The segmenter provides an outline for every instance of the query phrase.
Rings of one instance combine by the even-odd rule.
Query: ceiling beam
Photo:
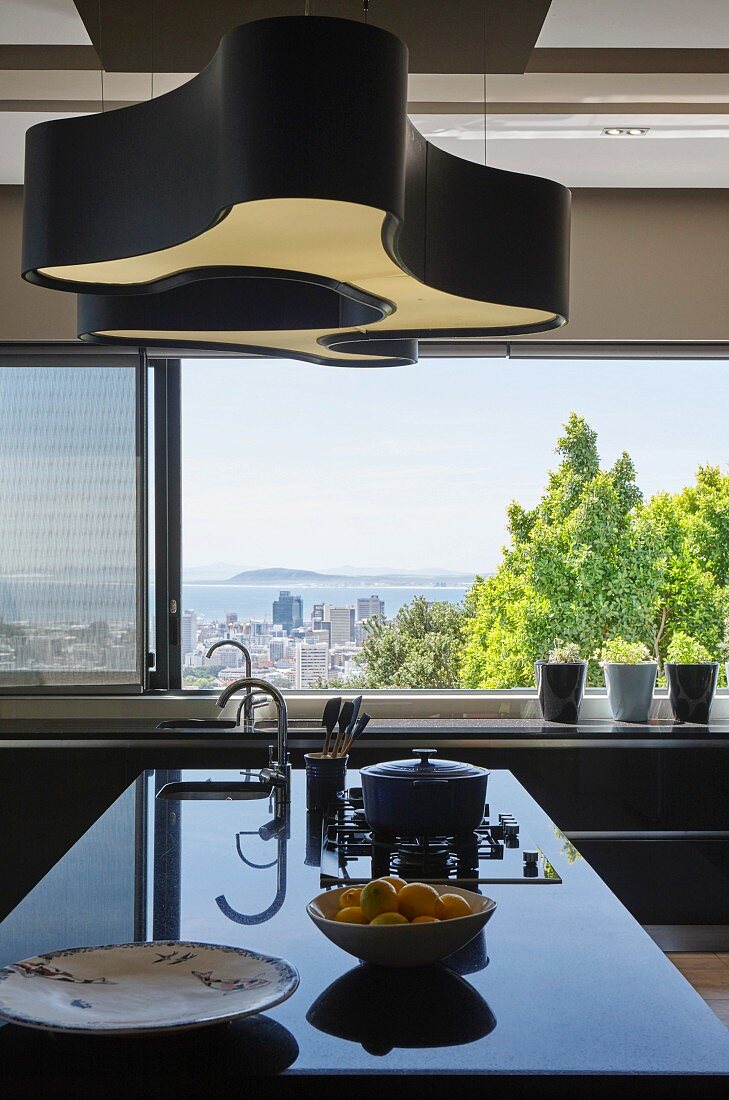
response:
[[[489,100],[487,106],[487,116],[510,115],[596,115],[602,114],[614,116],[625,115],[729,115],[729,102],[669,102],[665,101],[647,102],[569,102],[541,101],[537,102],[517,101],[502,102]],[[484,109],[483,101],[416,101],[408,102],[408,112],[413,115],[430,114],[441,115],[470,114],[482,116]]]
[[[49,70],[53,71],[68,70],[98,70],[100,66],[99,58],[93,45],[14,45],[2,44],[0,48],[0,70]]]
[[[223,34],[240,23],[268,17],[304,14],[304,0],[74,0],[91,40],[102,57],[106,71],[197,72],[210,60]],[[489,72],[496,73],[524,73],[552,0],[447,0],[370,0],[368,22],[398,34],[410,48],[410,72],[457,73]],[[315,15],[341,17],[363,21],[363,0],[311,0],[310,7]]]
[[[535,48],[525,70],[530,73],[729,73],[729,49],[679,48]]]

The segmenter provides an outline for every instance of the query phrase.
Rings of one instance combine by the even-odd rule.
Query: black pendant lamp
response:
[[[332,18],[286,17],[247,23],[227,34],[207,68],[179,89],[145,103],[106,113],[40,124],[27,132],[23,277],[46,287],[79,293],[79,336],[102,342],[241,350],[331,364],[383,366],[416,361],[418,338],[501,336],[543,331],[565,324],[568,312],[569,190],[551,180],[503,171],[457,158],[428,143],[407,120],[407,49],[397,37],[372,25]]]

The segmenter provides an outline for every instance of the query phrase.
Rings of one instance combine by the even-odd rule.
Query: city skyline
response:
[[[225,684],[238,677],[243,664],[243,655],[237,643],[243,642],[250,653],[253,675],[262,677],[280,687],[300,689],[320,686],[333,678],[352,678],[362,673],[356,660],[369,631],[369,621],[374,618],[386,619],[386,603],[375,593],[340,606],[326,602],[313,603],[306,621],[303,616],[303,599],[296,593],[284,588],[271,602],[271,617],[257,618],[228,611],[224,618],[199,616],[194,608],[184,608],[181,618],[181,648],[183,687],[209,687],[214,684]],[[211,659],[206,656],[211,643],[229,640],[233,645],[219,647]]]

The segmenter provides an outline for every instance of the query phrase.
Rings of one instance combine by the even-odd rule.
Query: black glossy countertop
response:
[[[572,725],[549,723],[533,718],[459,719],[424,718],[420,719],[377,719],[372,721],[360,745],[379,745],[400,740],[405,745],[412,736],[429,734],[433,741],[454,739],[486,743],[539,744],[555,746],[589,744],[692,745],[729,743],[729,722],[718,721],[706,726],[654,720],[645,724],[620,723],[609,720],[591,720]],[[15,745],[24,741],[45,743],[111,741],[123,743],[143,740],[163,744],[214,740],[218,744],[233,743],[255,745],[256,738],[236,731],[194,730],[159,730],[157,718],[126,718],[0,719],[0,745]],[[321,729],[313,722],[302,722],[290,721],[289,739],[293,747],[310,747],[321,739]],[[257,724],[261,740],[268,737],[275,728],[275,722],[262,721]]]
[[[262,840],[256,830],[272,816],[267,802],[165,802],[154,798],[154,789],[180,773],[149,773],[122,796],[0,926],[0,963],[56,948],[136,938],[179,938],[240,945],[287,957],[300,971],[302,984],[290,1000],[261,1017],[224,1028],[153,1040],[54,1037],[9,1026],[0,1028],[1,1095],[199,1095],[208,1088],[244,1092],[244,1076],[277,1074],[275,1095],[281,1095],[304,1074],[330,1081],[339,1075],[384,1074],[378,1092],[394,1074],[393,1095],[411,1095],[403,1086],[416,1075],[460,1075],[457,1091],[481,1075],[682,1074],[670,1087],[672,1095],[695,1074],[729,1074],[729,1032],[514,778],[506,771],[491,771],[489,793],[490,809],[512,812],[562,876],[562,883],[483,886],[499,905],[486,934],[444,965],[411,972],[364,967],[323,938],[305,914],[305,903],[319,892],[318,822],[305,814],[303,775],[295,771],[288,840]],[[186,778],[239,778],[239,772],[184,772]],[[238,832],[248,859],[260,869],[245,865],[235,850]],[[266,916],[247,924],[230,918],[230,912]],[[180,1091],[180,1076],[199,1083],[191,1093]],[[317,1082],[317,1095],[330,1095],[322,1081]],[[666,890],[681,890],[681,882],[666,882]],[[358,1095],[339,1083],[340,1096]],[[562,1077],[559,1094],[567,1095],[567,1077]]]

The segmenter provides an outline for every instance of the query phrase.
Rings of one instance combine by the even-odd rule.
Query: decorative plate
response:
[[[121,1034],[184,1030],[257,1014],[290,998],[299,984],[298,971],[286,960],[235,947],[183,941],[153,941],[58,951],[33,957],[0,969],[0,1018],[17,1025],[63,1032],[109,1032]]]

